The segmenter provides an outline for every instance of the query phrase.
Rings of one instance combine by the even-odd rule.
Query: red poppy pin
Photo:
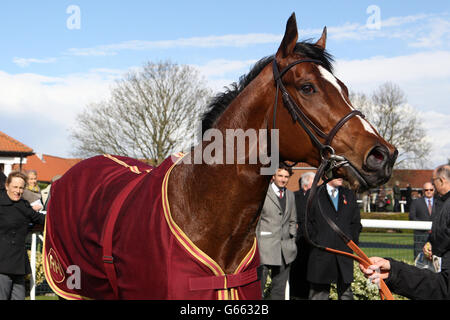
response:
[[[347,201],[345,195],[343,195],[343,201],[344,205],[347,205]]]

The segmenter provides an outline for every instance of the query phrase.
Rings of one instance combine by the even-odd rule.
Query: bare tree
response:
[[[423,168],[426,164],[427,157],[431,149],[430,143],[426,141],[426,134],[416,110],[408,104],[405,95],[399,86],[390,82],[386,82],[378,87],[373,93],[370,98],[363,93],[350,93],[350,99],[355,107],[363,112],[367,118],[387,141],[396,146],[399,151],[399,156],[395,166],[398,168]]]
[[[74,155],[85,157],[106,153],[129,156],[135,158],[145,159],[152,164],[158,164],[173,152],[185,150],[193,141],[189,138],[194,136],[194,131],[199,124],[201,112],[211,94],[196,70],[188,66],[174,64],[166,61],[158,63],[147,63],[140,71],[129,72],[124,79],[117,81],[111,92],[110,98],[99,103],[93,103],[87,106],[83,112],[76,117],[77,128],[72,129],[71,136],[74,143]]]

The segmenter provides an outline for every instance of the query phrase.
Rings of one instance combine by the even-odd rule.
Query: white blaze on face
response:
[[[336,88],[343,98],[343,94],[342,89],[338,82],[336,78],[332,73],[327,70],[322,66],[319,65],[318,68],[323,79],[327,80],[330,83]]]
[[[347,102],[345,98],[344,99],[343,91],[336,78],[334,75],[323,67],[319,65],[318,68],[323,79],[327,81],[331,84],[337,89],[341,96],[343,101],[346,103],[351,110],[355,109],[348,103]],[[377,135],[377,134],[373,128],[369,123],[368,121],[358,115],[357,117],[361,122],[363,126],[366,131],[375,135]]]
[[[360,116],[358,115],[357,117],[362,123],[366,131],[375,135],[377,135],[377,134],[373,128],[369,123],[369,122]]]

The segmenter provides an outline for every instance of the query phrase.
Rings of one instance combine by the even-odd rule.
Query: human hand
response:
[[[361,264],[359,265],[360,269],[366,278],[368,278],[373,283],[378,285],[381,278],[382,280],[386,279],[389,275],[390,268],[391,268],[389,260],[384,259],[379,257],[373,257],[368,259],[373,263],[367,267],[367,268]]]
[[[432,247],[430,242],[428,242],[424,245],[423,250],[423,252],[426,258],[430,260],[432,260]]]
[[[37,205],[33,205],[32,207],[34,211],[39,211],[43,209],[43,206],[38,204]]]

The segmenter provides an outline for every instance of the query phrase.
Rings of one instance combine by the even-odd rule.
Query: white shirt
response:
[[[279,196],[280,194],[280,189],[282,192],[282,197],[284,197],[284,189],[285,188],[281,189],[274,183],[271,183],[272,188],[276,195]]]

